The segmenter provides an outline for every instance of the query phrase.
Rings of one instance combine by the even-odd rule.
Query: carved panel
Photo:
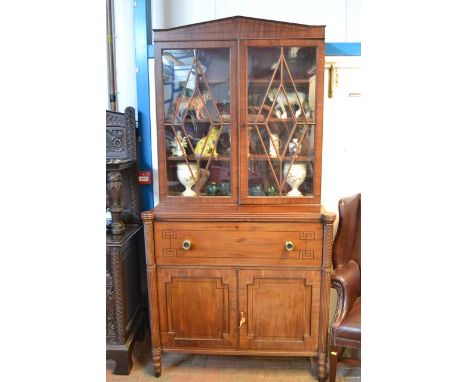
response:
[[[125,343],[125,310],[123,292],[123,279],[120,255],[120,247],[112,247],[110,250],[110,257],[112,281],[113,286],[114,306],[114,310],[116,326],[116,340],[120,343]]]
[[[112,272],[111,261],[111,247],[106,247],[106,339],[108,344],[113,344],[117,343],[115,324],[115,304],[114,291],[111,273]]]
[[[133,107],[127,107],[125,110],[125,114],[111,111],[106,111],[106,147],[107,159],[127,159],[137,161],[136,133],[135,112]]]
[[[117,341],[115,327],[115,319],[114,308],[115,304],[113,288],[112,282],[112,278],[109,273],[106,273],[106,336],[107,344],[115,344]]]
[[[138,185],[137,166],[135,165],[131,167],[122,171],[121,170],[122,178],[122,205],[124,206],[123,217],[123,222],[131,224],[137,224],[141,222],[140,214],[139,193]]]
[[[127,135],[128,148],[129,154],[132,159],[136,161],[137,159],[136,131],[135,110],[133,107],[127,107],[125,110],[125,123]]]
[[[109,126],[124,126],[125,124],[125,118],[124,114],[116,112],[108,111],[106,113],[106,125]]]
[[[124,158],[128,157],[126,137],[126,133],[124,128],[118,127],[115,127],[106,129],[106,150],[109,156],[111,156],[115,158],[120,157]]]

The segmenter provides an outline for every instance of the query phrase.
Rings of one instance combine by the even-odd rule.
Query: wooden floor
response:
[[[163,369],[161,377],[157,379],[155,377],[150,355],[149,335],[147,334],[144,341],[136,343],[133,356],[134,364],[130,374],[126,376],[114,375],[112,372],[116,362],[107,359],[106,366],[106,381],[111,382],[224,382],[253,382],[257,381],[274,382],[288,381],[301,382],[310,382],[317,381],[318,371],[318,365],[315,361],[312,365],[307,357],[266,357],[193,355],[169,353],[163,355],[162,361]],[[360,368],[348,365],[338,365],[338,371],[336,382],[360,382]]]

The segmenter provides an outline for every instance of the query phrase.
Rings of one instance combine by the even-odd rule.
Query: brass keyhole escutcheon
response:
[[[188,250],[190,249],[192,244],[190,240],[184,240],[182,243],[182,247],[184,250]]]
[[[241,317],[240,319],[239,328],[243,326],[242,325],[246,322],[246,319],[243,311],[240,312]]]
[[[286,241],[284,245],[285,249],[288,251],[292,251],[294,248],[294,243],[291,241]]]

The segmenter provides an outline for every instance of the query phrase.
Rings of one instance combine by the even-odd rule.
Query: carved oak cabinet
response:
[[[143,212],[153,360],[157,377],[162,373],[161,352],[178,352],[210,354],[296,356],[318,357],[320,379],[326,376],[331,253],[334,215],[325,212],[320,203],[323,90],[324,74],[324,27],[269,21],[239,16],[164,30],[154,30],[158,157],[160,202],[153,210]]]
[[[134,107],[127,107],[124,113],[106,110],[106,206],[111,213],[112,218],[106,233],[106,357],[116,361],[115,374],[129,374],[132,367],[132,353],[135,340],[144,338],[144,307],[145,297],[143,291],[147,289],[141,277],[142,271],[142,235],[137,177],[137,156],[135,112]]]

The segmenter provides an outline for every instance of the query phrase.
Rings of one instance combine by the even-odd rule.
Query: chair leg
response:
[[[337,363],[340,352],[342,355],[342,348],[337,346],[331,346],[330,349],[330,361],[329,378],[329,382],[335,382],[336,376]]]

